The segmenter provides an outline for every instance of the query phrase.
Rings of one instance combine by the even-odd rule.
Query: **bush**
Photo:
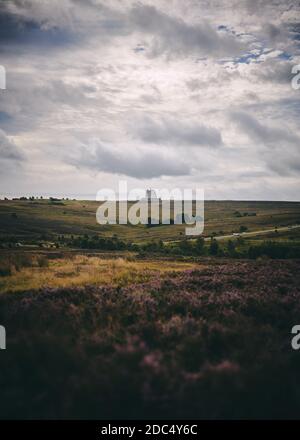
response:
[[[195,251],[197,255],[203,255],[205,253],[205,249],[204,246],[205,242],[203,238],[201,236],[197,238],[195,246]]]
[[[273,242],[265,242],[257,246],[251,246],[248,250],[248,258],[255,259],[259,257],[266,256],[272,259],[300,258],[300,248],[297,246],[287,245],[279,243]]]
[[[67,244],[72,247],[83,249],[88,249],[111,250],[120,250],[131,249],[131,243],[128,244],[123,241],[118,239],[114,237],[110,238],[105,238],[97,236],[97,235],[89,237],[87,234],[83,236],[76,237],[76,238],[72,237],[68,240]]]
[[[218,240],[212,239],[210,244],[209,251],[210,255],[216,256],[218,254],[219,250],[219,245],[217,241]]]
[[[236,244],[231,240],[229,240],[227,244],[227,248],[228,254],[229,256],[234,257],[236,254]]]
[[[42,255],[37,257],[37,261],[38,267],[47,267],[49,266],[49,262],[47,257]]]
[[[14,266],[17,271],[24,267],[32,267],[34,264],[34,259],[32,255],[23,253],[14,253],[10,258],[11,262]]]

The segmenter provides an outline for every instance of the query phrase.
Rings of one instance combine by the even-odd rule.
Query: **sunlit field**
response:
[[[89,285],[100,285],[125,286],[130,284],[146,282],[154,275],[159,275],[163,278],[164,274],[171,272],[176,272],[194,268],[198,266],[194,263],[189,263],[173,261],[157,261],[153,260],[137,261],[130,257],[104,258],[94,256],[78,255],[74,255],[69,257],[49,259],[43,255],[37,255],[23,254],[22,256],[14,254],[2,261],[0,283],[0,292],[11,292],[26,291],[50,287],[71,287]],[[8,268],[5,275],[4,268],[5,263]]]

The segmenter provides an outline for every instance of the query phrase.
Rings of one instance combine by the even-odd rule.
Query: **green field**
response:
[[[5,200],[0,202],[0,292],[14,292],[28,290],[35,290],[45,287],[59,287],[93,285],[127,285],[146,281],[155,273],[159,273],[162,278],[164,271],[186,270],[200,264],[211,264],[214,258],[256,259],[260,257],[281,259],[300,258],[300,227],[295,227],[300,221],[300,203],[282,202],[258,202],[206,201],[205,206],[205,226],[202,243],[195,237],[187,239],[185,233],[185,225],[158,225],[152,228],[145,225],[99,225],[96,221],[96,212],[99,202],[92,201],[48,200],[33,199],[35,200]]]
[[[135,226],[129,225],[99,225],[96,221],[96,212],[99,202],[93,201],[73,201],[65,200],[57,202],[36,199],[32,201],[14,200],[8,200],[0,201],[0,240],[5,243],[10,240],[17,241],[23,244],[34,244],[41,241],[55,241],[59,235],[71,236],[88,235],[95,235],[112,238],[115,234],[120,239],[138,243],[155,240],[171,241],[181,239],[184,235],[185,225],[160,225],[152,228],[142,225]],[[300,223],[300,202],[266,202],[232,201],[205,201],[205,221],[204,236],[231,234],[239,232],[241,226],[250,231],[260,230],[292,225]]]

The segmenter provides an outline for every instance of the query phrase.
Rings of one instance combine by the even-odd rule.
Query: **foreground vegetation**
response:
[[[300,258],[300,246],[297,240],[289,241],[277,240],[279,241],[245,240],[241,237],[237,239],[220,242],[214,239],[206,242],[200,237],[195,240],[183,240],[170,245],[162,242],[151,242],[135,246],[129,245],[127,251],[125,245],[121,245],[121,250],[114,249],[111,253],[107,251],[100,253],[97,247],[97,240],[91,239],[93,253],[85,248],[89,242],[83,238],[85,253],[80,250],[72,251],[51,250],[37,251],[8,250],[0,252],[0,293],[11,292],[21,292],[25,290],[34,290],[46,287],[72,287],[90,285],[109,285],[119,287],[149,281],[153,275],[158,274],[162,278],[170,272],[176,272],[208,265],[214,264],[215,259],[229,258],[238,260],[245,259],[251,259],[255,260]],[[114,243],[120,243],[119,239]]]
[[[159,273],[153,274],[147,282],[130,284],[123,287],[111,285],[42,290],[0,295],[0,321],[7,329],[7,350],[1,353],[1,395],[0,412],[1,418],[224,418],[298,418],[300,401],[299,353],[290,348],[291,326],[299,324],[300,308],[300,281],[299,260],[245,261],[215,260],[212,264],[182,272],[166,274],[163,278]]]
[[[76,254],[56,256],[52,255],[29,253],[8,253],[5,255],[0,256],[0,293],[7,292],[18,292],[26,290],[34,290],[46,287],[71,287],[89,285],[108,285],[120,287],[135,283],[140,283],[145,282],[158,273],[163,278],[165,274],[189,269],[196,267],[196,263],[180,261],[169,261],[151,260],[136,260],[128,254],[111,256],[107,255],[97,256],[99,255],[92,256]]]

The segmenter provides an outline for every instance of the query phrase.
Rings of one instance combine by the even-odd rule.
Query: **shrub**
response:
[[[32,255],[24,253],[14,253],[10,258],[11,262],[14,266],[17,271],[24,267],[32,267],[34,264],[34,259]]]
[[[205,242],[203,238],[204,237],[199,236],[196,241],[195,246],[195,251],[197,255],[203,255],[205,253],[205,249],[204,246]]]
[[[209,251],[210,255],[216,256],[218,254],[219,250],[219,245],[216,239],[212,239],[210,244]]]
[[[262,256],[266,256],[272,259],[300,258],[300,248],[297,246],[287,245],[275,242],[265,242],[256,246],[250,246],[248,250],[248,257],[254,259]]]
[[[49,262],[47,257],[42,255],[41,255],[37,257],[37,261],[38,267],[47,267],[49,266]]]
[[[228,254],[229,256],[234,257],[236,254],[236,244],[231,240],[229,240],[227,244],[227,248]]]

